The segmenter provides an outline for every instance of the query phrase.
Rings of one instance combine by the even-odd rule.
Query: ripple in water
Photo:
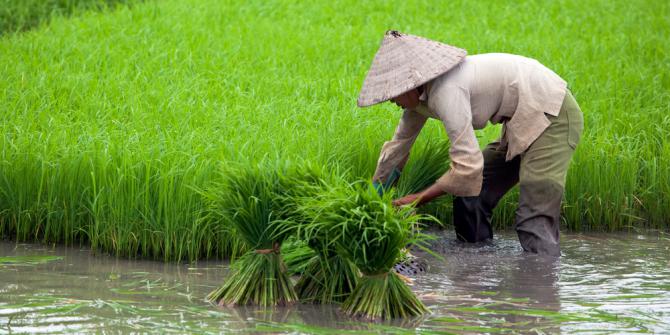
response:
[[[92,254],[88,249],[46,248],[34,245],[0,243],[0,333],[73,332],[176,332],[212,333],[242,331],[313,333],[373,332],[378,333],[414,333],[418,332],[479,333],[662,333],[670,330],[670,239],[657,235],[590,234],[561,236],[563,256],[559,259],[549,259],[523,253],[514,234],[502,234],[489,244],[472,245],[456,242],[452,234],[444,234],[435,243],[435,249],[444,259],[421,254],[429,263],[429,272],[416,278],[413,288],[433,313],[423,318],[371,324],[352,320],[338,312],[336,306],[299,305],[288,308],[261,309],[255,308],[221,308],[205,302],[204,297],[221,283],[228,267],[224,262],[204,262],[178,265],[147,261],[131,261]]]

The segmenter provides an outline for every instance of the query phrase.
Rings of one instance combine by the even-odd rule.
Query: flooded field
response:
[[[670,240],[667,235],[608,234],[566,235],[562,236],[563,258],[553,261],[522,253],[514,234],[502,234],[490,245],[472,247],[453,242],[453,235],[447,234],[436,243],[436,251],[443,255],[444,260],[429,259],[430,268],[427,274],[417,277],[413,288],[432,311],[431,315],[419,319],[377,323],[360,322],[341,315],[335,306],[298,305],[288,308],[263,309],[249,308],[222,308],[205,302],[204,297],[221,283],[228,267],[226,262],[203,262],[180,265],[149,261],[131,261],[92,253],[89,249],[67,248],[0,242],[0,333],[71,332],[148,332],[241,333],[280,332],[303,333],[393,333],[474,334],[478,333],[585,334],[658,333],[670,332]]]

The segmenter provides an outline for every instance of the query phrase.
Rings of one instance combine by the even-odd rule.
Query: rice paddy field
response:
[[[569,172],[563,216],[563,229],[575,231],[631,231],[670,228],[670,51],[670,3],[656,0],[512,1],[446,2],[442,1],[322,2],[183,0],[109,1],[1,1],[0,56],[0,237],[11,240],[80,245],[121,256],[176,260],[228,257],[235,244],[219,222],[207,219],[207,192],[225,177],[258,164],[280,168],[311,164],[351,181],[370,179],[383,141],[390,139],[401,113],[394,105],[384,104],[367,109],[356,108],[356,96],[384,31],[391,28],[441,41],[467,49],[469,53],[506,52],[536,58],[566,79],[585,114],[585,131]],[[429,122],[416,144],[409,166],[431,161],[424,155],[432,145],[447,146],[446,135],[438,122]],[[512,228],[517,196],[514,190],[496,210],[495,223],[500,230]],[[431,208],[445,226],[451,224],[449,197]],[[477,133],[482,147],[499,134],[499,128],[491,127]],[[448,162],[431,162],[440,174]]]
[[[657,0],[461,1],[353,1],[317,2],[193,0],[0,0],[0,334],[49,332],[332,333],[456,334],[491,333],[581,334],[662,333],[670,329],[670,273],[668,269],[670,205],[670,2]],[[456,242],[451,227],[451,199],[448,195],[419,209],[393,210],[392,197],[418,191],[440,176],[449,165],[447,137],[440,122],[429,121],[418,140],[395,193],[380,196],[368,187],[382,144],[391,137],[402,112],[389,103],[365,109],[355,107],[359,89],[384,32],[389,29],[423,36],[467,49],[469,53],[507,52],[535,58],[567,80],[585,115],[585,130],[569,172],[562,215],[563,257],[549,260],[524,253],[512,231],[519,191],[515,190],[503,199],[494,216],[496,237],[491,243],[474,247]],[[409,278],[392,270],[411,244],[428,271]],[[499,125],[476,132],[482,147],[499,136]]]
[[[567,234],[562,246],[565,257],[553,262],[521,253],[515,234],[497,234],[492,246],[474,248],[453,243],[453,236],[445,236],[446,240],[437,250],[444,254],[445,260],[428,259],[431,264],[430,272],[417,277],[412,289],[432,312],[419,318],[403,318],[372,323],[346,317],[332,304],[299,304],[289,307],[260,308],[251,306],[233,307],[212,306],[202,298],[218,286],[230,269],[228,262],[204,261],[192,264],[144,260],[132,260],[102,255],[91,257],[89,248],[56,247],[0,242],[0,334],[78,333],[311,334],[395,334],[401,335],[498,334],[666,334],[670,326],[670,270],[666,264],[670,241],[667,237],[613,233]]]

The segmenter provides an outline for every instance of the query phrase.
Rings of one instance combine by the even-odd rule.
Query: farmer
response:
[[[423,191],[394,200],[394,205],[423,204],[445,194],[452,194],[455,231],[459,240],[469,242],[485,241],[493,237],[491,222],[492,212],[503,195],[519,182],[520,188],[519,204],[516,213],[515,228],[524,251],[560,257],[559,236],[560,210],[568,167],[583,128],[583,114],[562,78],[535,60],[511,54],[486,54],[467,56],[465,50],[416,36],[389,31],[385,35],[361,89],[358,106],[365,107],[389,100],[405,110],[393,137],[382,146],[373,182],[380,192],[394,185],[408,159],[411,147],[428,118],[441,120],[450,141],[450,169],[432,185]],[[481,150],[474,131],[485,127],[487,123],[502,124],[501,136]]]

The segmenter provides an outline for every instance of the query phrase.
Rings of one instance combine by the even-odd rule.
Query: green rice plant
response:
[[[245,253],[249,248],[244,239],[238,238],[234,230],[234,226],[230,222],[230,217],[232,214],[229,201],[225,201],[229,195],[229,187],[226,183],[225,173],[221,172],[219,177],[220,181],[211,183],[205,190],[195,189],[203,197],[203,206],[198,219],[203,230],[203,233],[210,234],[214,233],[215,238],[211,237],[207,240],[211,243],[219,243],[221,249],[226,249],[225,255],[232,260],[236,259]]]
[[[98,6],[80,7],[78,3],[111,3],[115,0],[0,0],[0,23],[13,25],[0,36],[0,183],[0,238],[72,245],[91,245],[93,249],[121,256],[174,260],[230,257],[235,242],[217,218],[205,218],[208,199],[200,194],[221,182],[221,165],[244,167],[264,159],[292,166],[305,161],[320,167],[340,167],[336,174],[348,182],[372,177],[381,145],[392,136],[401,112],[390,103],[361,110],[353,104],[384,30],[394,28],[466,48],[469,54],[508,52],[536,58],[567,80],[585,115],[585,130],[569,170],[564,211],[564,227],[573,230],[623,230],[643,228],[669,229],[670,217],[670,151],[668,141],[670,90],[667,45],[670,38],[667,2],[610,0],[543,2],[470,2],[410,1],[379,4],[349,0],[334,2],[221,2],[217,0],[139,1],[97,12]],[[431,140],[447,138],[441,122],[429,119],[418,138],[400,183],[409,182],[413,160],[423,169],[421,149]],[[516,190],[502,200],[493,218],[497,228],[512,228],[516,206]],[[441,204],[429,204],[417,209],[450,224],[451,210],[446,196]],[[499,136],[499,127],[476,131],[481,147]],[[407,16],[425,15],[421,22],[396,25]],[[487,24],[487,29],[469,30],[472,18]],[[39,12],[41,24],[33,26],[33,12]],[[66,2],[65,10],[48,6]],[[545,43],[550,34],[556,43]],[[30,31],[11,33],[32,26]]]
[[[306,242],[293,237],[291,237],[281,245],[281,253],[283,256],[283,260],[287,268],[287,273],[292,276],[295,275],[302,275],[310,263],[311,259],[316,256],[316,252],[308,246]]]
[[[0,0],[0,35],[4,33],[8,33],[30,29],[48,20],[53,16],[60,15],[66,16],[89,10],[103,10],[109,8],[113,8],[120,5],[128,5],[139,0]]]
[[[279,224],[285,221],[280,215],[282,206],[277,200],[281,191],[277,171],[265,165],[260,165],[254,168],[250,168],[228,171],[225,190],[220,200],[227,213],[224,217],[236,237],[242,240],[248,250],[240,259],[233,263],[231,270],[222,286],[208,295],[208,300],[223,305],[257,305],[261,306],[288,305],[296,301],[297,297],[280,254],[281,245],[288,235],[278,231]]]
[[[403,196],[419,192],[430,186],[441,176],[448,170],[450,161],[449,150],[449,141],[429,140],[424,145],[419,145],[413,149],[408,162],[403,170],[400,178],[396,186],[398,196]]]
[[[0,264],[25,265],[35,265],[48,263],[48,262],[61,260],[64,258],[60,256],[44,255],[41,256],[39,255],[29,256],[0,256]]]
[[[355,289],[342,304],[342,309],[348,314],[369,319],[389,319],[421,315],[428,312],[427,308],[422,304],[398,275],[393,272],[392,268],[402,255],[402,249],[408,245],[417,245],[423,248],[427,236],[418,231],[417,223],[421,216],[416,214],[412,207],[395,208],[391,205],[392,191],[380,197],[372,186],[359,183],[340,186],[332,186],[324,190],[324,194],[306,203],[305,210],[313,219],[309,229],[328,236],[328,240],[337,252],[355,265],[363,275]]]

